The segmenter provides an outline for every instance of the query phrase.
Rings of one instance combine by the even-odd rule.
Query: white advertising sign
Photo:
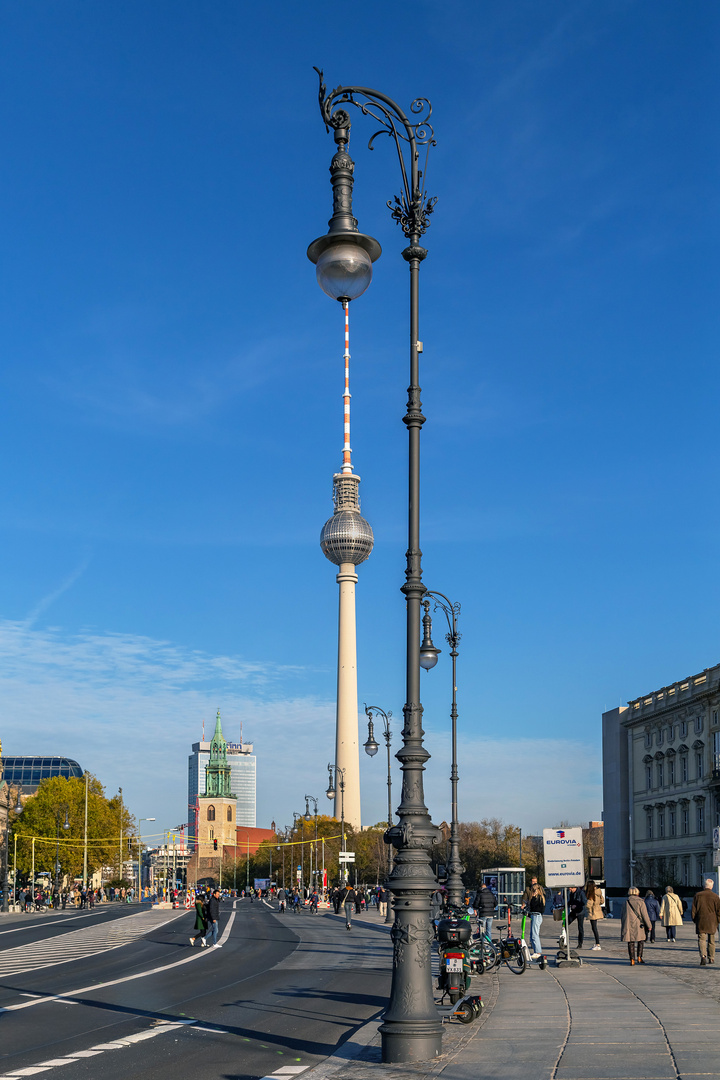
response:
[[[572,886],[584,886],[585,876],[582,827],[563,829],[543,829],[543,843],[546,886],[550,888],[558,888]]]

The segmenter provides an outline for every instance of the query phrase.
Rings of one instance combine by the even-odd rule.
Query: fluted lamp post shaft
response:
[[[390,97],[369,88],[340,86],[328,93],[319,69],[321,115],[328,131],[332,129],[339,148],[331,166],[334,211],[328,234],[312,242],[307,256],[316,264],[319,284],[327,294],[341,301],[359,297],[371,281],[372,263],[380,254],[379,243],[359,232],[352,211],[352,187],[354,164],[347,151],[351,121],[344,105],[353,105],[378,126],[369,146],[380,132],[389,135],[395,144],[401,171],[402,190],[388,206],[409,243],[402,253],[410,272],[410,380],[406,413],[403,419],[408,431],[408,543],[403,591],[406,599],[406,700],[403,710],[402,746],[397,755],[402,770],[402,792],[397,824],[388,829],[385,839],[397,850],[389,883],[396,918],[391,932],[394,949],[391,995],[381,1026],[383,1062],[422,1062],[441,1054],[442,1027],[433,995],[430,958],[433,935],[429,917],[430,896],[436,884],[429,851],[440,838],[424,803],[423,774],[429,755],[423,744],[422,709],[420,698],[420,622],[423,585],[419,536],[420,434],[424,419],[421,409],[419,378],[419,269],[428,252],[420,244],[436,200],[427,197],[420,165],[420,149],[436,144],[430,122],[431,106],[425,98],[412,101],[410,118]]]

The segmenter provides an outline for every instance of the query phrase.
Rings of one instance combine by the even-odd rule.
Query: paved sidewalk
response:
[[[580,969],[550,967],[542,973],[535,965],[518,977],[506,969],[473,981],[473,991],[481,993],[486,1006],[479,1021],[467,1027],[453,1023],[446,1026],[442,1057],[432,1062],[394,1066],[381,1064],[379,1035],[372,1039],[356,1060],[318,1066],[316,1080],[323,1080],[342,1068],[342,1080],[417,1080],[442,1075],[443,1080],[689,1080],[720,1077],[720,966],[701,968],[693,924],[681,926],[676,946],[662,940],[645,948],[646,964],[630,966],[626,946],[620,940],[619,920],[600,922],[602,950],[594,952],[586,936]],[[553,957],[558,926],[545,919],[542,938],[546,952]]]

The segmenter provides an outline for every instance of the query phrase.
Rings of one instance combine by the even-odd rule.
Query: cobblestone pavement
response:
[[[647,966],[661,967],[665,974],[684,983],[700,993],[720,1003],[720,941],[716,940],[718,959],[717,964],[701,967],[694,925],[687,922],[677,928],[677,944],[666,942],[666,933],[660,922],[656,924],[656,940],[654,944],[646,943],[644,951],[644,959]],[[601,951],[591,951],[595,940],[587,923],[584,946],[580,953],[584,964],[595,964],[609,959],[621,961],[629,967],[627,945],[620,940],[620,919],[605,919],[598,922],[598,930],[601,941]],[[558,924],[545,916],[540,939],[544,948],[550,956],[556,949]],[[577,939],[576,926],[571,928],[571,944],[574,949]]]

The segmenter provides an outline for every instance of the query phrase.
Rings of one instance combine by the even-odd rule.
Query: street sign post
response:
[[[345,851],[344,853],[342,850],[339,854],[339,862],[355,862],[355,852]]]
[[[546,885],[552,888],[563,888],[565,913],[565,964],[581,964],[580,958],[571,958],[570,948],[567,887],[582,887],[584,883],[584,861],[582,828],[576,827],[567,829],[543,829],[543,845]]]

